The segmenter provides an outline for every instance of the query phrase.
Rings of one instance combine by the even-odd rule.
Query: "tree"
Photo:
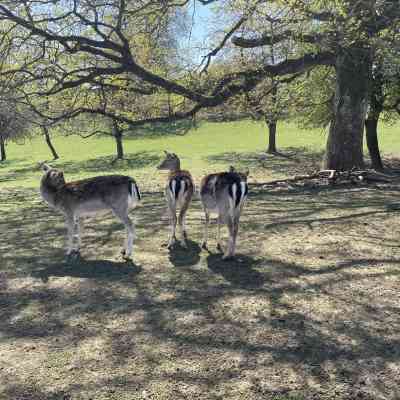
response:
[[[13,141],[17,142],[31,135],[29,117],[29,110],[23,107],[15,101],[11,93],[5,92],[0,95],[0,160],[1,162],[5,161],[7,157],[6,152],[6,143],[9,141]]]
[[[374,51],[379,44],[380,34],[385,31],[394,31],[399,20],[400,12],[397,1],[365,0],[354,1],[340,0],[334,2],[317,0],[283,2],[276,0],[267,3],[261,0],[245,2],[241,0],[198,0],[202,4],[225,3],[236,9],[238,17],[228,29],[222,40],[206,57],[207,66],[231,40],[234,45],[241,48],[255,48],[273,43],[292,41],[294,50],[287,59],[277,60],[277,64],[260,64],[222,76],[219,80],[205,82],[199,79],[195,72],[181,67],[160,71],[155,64],[145,67],[136,56],[139,46],[132,45],[129,40],[132,35],[137,36],[148,21],[152,32],[159,32],[157,28],[179,7],[187,6],[188,0],[180,3],[170,0],[160,2],[116,1],[100,3],[94,0],[72,1],[72,6],[68,3],[46,2],[46,13],[32,0],[1,0],[0,5],[0,18],[25,31],[20,40],[24,42],[24,46],[34,42],[37,54],[43,50],[52,61],[43,71],[40,61],[31,55],[20,62],[35,77],[44,75],[49,78],[46,94],[50,95],[89,84],[96,84],[102,79],[129,73],[134,79],[134,84],[145,85],[163,95],[174,95],[174,103],[170,110],[153,113],[148,117],[135,119],[104,110],[94,110],[132,125],[148,122],[162,122],[191,117],[204,107],[214,107],[245,91],[251,91],[268,76],[277,78],[308,71],[316,66],[331,65],[336,70],[333,118],[330,127],[325,160],[326,168],[345,169],[363,166],[362,147],[362,137]],[[281,33],[272,37],[260,29],[246,37],[247,28],[255,19],[268,20],[272,18],[286,29]],[[278,18],[270,17],[270,3],[279,6],[284,10]],[[243,29],[245,36],[233,36]],[[80,112],[94,111],[81,106]],[[71,64],[71,57],[75,60],[76,65]]]

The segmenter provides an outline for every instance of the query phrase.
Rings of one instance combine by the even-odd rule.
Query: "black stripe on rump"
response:
[[[181,179],[178,177],[176,177],[170,181],[169,185],[171,192],[173,192],[173,188],[172,184],[174,180],[176,182],[175,189],[175,197],[177,200],[181,187]]]
[[[132,190],[133,185],[135,188],[136,194],[139,201],[141,200],[141,196],[140,191],[137,185],[135,180],[131,178],[130,177],[128,184],[128,189],[130,196],[132,196],[133,198],[134,195],[132,191]]]
[[[235,207],[238,207],[241,198],[242,190],[240,183],[234,182],[229,185],[228,191],[231,198],[234,199],[233,196],[233,185],[236,184],[237,190],[236,192]]]
[[[141,194],[137,184],[135,183],[137,182],[134,183],[137,194],[138,200],[141,201]]]

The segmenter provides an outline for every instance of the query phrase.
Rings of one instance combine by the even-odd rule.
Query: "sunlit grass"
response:
[[[139,181],[144,180],[146,185],[158,184],[163,181],[162,175],[155,169],[164,149],[175,152],[182,158],[182,168],[189,169],[196,179],[206,173],[226,168],[229,162],[241,166],[241,154],[248,156],[250,153],[261,154],[267,146],[267,132],[265,124],[249,121],[223,123],[205,123],[183,135],[174,135],[161,126],[147,138],[143,133],[138,137],[130,136],[124,139],[124,148],[127,161],[118,162],[114,165],[110,165],[115,153],[115,144],[112,138],[104,136],[85,139],[78,136],[63,136],[59,134],[52,138],[61,158],[52,164],[64,168],[69,179],[76,179],[106,173],[123,173],[132,175]],[[40,178],[40,172],[37,167],[38,162],[52,158],[42,137],[37,137],[22,144],[10,143],[7,147],[7,161],[0,165],[0,187],[36,187]],[[278,137],[277,142],[279,151],[292,153],[297,148],[306,148],[321,155],[325,145],[327,132],[321,129],[300,130],[295,124],[280,123],[278,127]],[[399,125],[382,126],[380,137],[382,152],[393,154],[400,153]],[[283,175],[278,171],[270,170],[270,178],[279,178]],[[263,162],[263,169],[268,170],[268,159]],[[163,128],[167,134],[163,136]]]

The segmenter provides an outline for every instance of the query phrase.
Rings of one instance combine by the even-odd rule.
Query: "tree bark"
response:
[[[6,158],[5,141],[2,135],[0,135],[0,149],[1,157],[0,161],[2,162],[6,160]]]
[[[117,151],[116,156],[116,160],[119,160],[124,158],[124,154],[122,138],[123,138],[122,132],[118,125],[118,124],[114,119],[113,124],[113,135],[115,139],[116,143],[116,149]]]
[[[378,122],[378,118],[374,117],[370,117],[366,119],[365,123],[366,133],[366,139],[367,145],[371,159],[372,164],[372,168],[378,171],[383,171],[384,169],[381,157],[379,148],[377,130]]]
[[[58,155],[54,146],[51,140],[49,132],[47,127],[46,126],[42,126],[42,131],[45,138],[45,140],[52,154],[53,158],[53,160],[55,160],[59,159],[59,155]]]
[[[267,153],[273,154],[277,152],[276,143],[276,132],[277,122],[275,121],[270,121],[266,120],[266,121],[268,128],[268,138],[269,136],[268,142],[268,146]]]
[[[346,50],[338,55],[336,61],[336,84],[334,104],[334,116],[331,122],[327,144],[324,164],[324,168],[328,169],[343,170],[349,170],[353,168],[363,168],[364,164],[363,157],[363,133],[368,101],[368,84],[371,66],[370,55],[369,50],[361,47]]]
[[[369,101],[369,109],[367,118],[365,122],[366,138],[367,145],[372,164],[372,168],[378,171],[383,171],[384,168],[380,154],[377,129],[380,116],[383,110],[385,98],[383,91],[383,78],[382,62],[376,62],[373,69],[371,79],[372,84],[371,87]]]

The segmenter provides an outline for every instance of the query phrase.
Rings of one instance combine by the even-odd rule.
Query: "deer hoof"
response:
[[[67,261],[70,261],[75,262],[79,260],[81,256],[79,250],[73,250],[67,254]]]
[[[176,238],[172,238],[174,239],[171,239],[168,243],[167,247],[168,249],[172,249],[174,246],[176,242]]]
[[[201,248],[208,251],[207,243],[205,242],[203,242],[201,246]]]
[[[223,250],[220,244],[218,242],[217,246],[217,250],[222,253],[223,253]]]

